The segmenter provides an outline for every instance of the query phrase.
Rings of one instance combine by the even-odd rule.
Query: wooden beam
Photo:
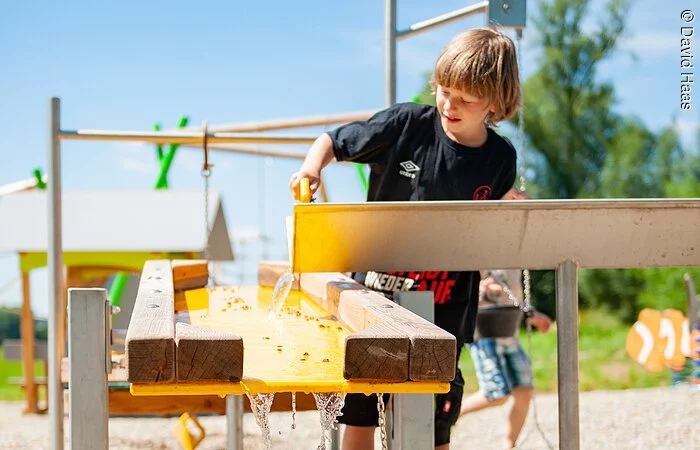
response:
[[[322,307],[356,332],[346,339],[345,378],[376,378],[401,380],[426,381],[449,381],[454,378],[456,367],[456,337],[388,299],[381,294],[367,289],[347,276],[337,273],[301,274],[300,289],[320,303]],[[391,378],[386,378],[385,374],[390,374]]]
[[[209,278],[208,263],[206,260],[173,260],[172,265],[173,287],[175,291],[201,288],[207,286]]]
[[[23,375],[25,382],[25,400],[26,404],[25,413],[31,414],[35,414],[39,412],[38,401],[38,387],[35,381],[34,363],[36,359],[33,314],[31,309],[30,280],[30,276],[28,272],[21,272],[22,284],[22,297],[20,333],[22,344],[22,357]]]
[[[331,114],[298,118],[292,118],[253,122],[246,122],[218,125],[214,125],[208,128],[210,132],[260,132],[265,131],[308,127],[328,125],[369,119],[377,111],[361,111],[337,114]]]
[[[241,337],[219,330],[194,326],[188,323],[178,322],[175,328],[176,360],[176,376],[178,382],[189,381],[228,381],[237,382],[241,380],[243,375],[243,341]]]
[[[258,276],[257,281],[259,286],[268,287],[274,287],[277,281],[285,272],[289,271],[289,263],[282,261],[263,261],[258,264]],[[299,278],[298,274],[294,274],[294,281],[292,287],[293,290],[299,290]]]
[[[111,416],[137,415],[176,417],[186,412],[197,414],[226,414],[225,399],[217,395],[201,395],[143,396],[134,396],[130,394],[129,389],[109,388],[109,411]],[[291,393],[275,393],[271,412],[291,412]],[[296,412],[317,410],[313,395],[300,392],[296,394]],[[244,398],[244,410],[246,414],[250,412],[250,402]],[[69,395],[67,389],[65,395]]]
[[[150,383],[171,382],[175,380],[175,337],[174,314],[174,298],[172,272],[170,261],[165,260],[156,260],[145,263],[125,342],[127,375],[128,381],[134,383]]]

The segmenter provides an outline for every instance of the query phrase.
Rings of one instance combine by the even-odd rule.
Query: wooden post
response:
[[[40,412],[38,406],[38,387],[36,383],[34,370],[35,354],[35,345],[33,315],[31,308],[30,281],[29,273],[21,271],[22,285],[22,297],[20,334],[22,343],[22,355],[23,373],[26,401],[26,407],[24,412],[28,414],[35,414]]]

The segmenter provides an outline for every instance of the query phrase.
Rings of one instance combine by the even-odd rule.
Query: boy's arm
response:
[[[324,133],[317,138],[310,148],[299,171],[292,175],[289,182],[289,186],[292,192],[297,192],[296,188],[302,178],[308,178],[310,183],[310,188],[311,194],[315,193],[319,187],[320,183],[320,173],[333,159],[334,155],[333,150],[333,143],[328,133]]]

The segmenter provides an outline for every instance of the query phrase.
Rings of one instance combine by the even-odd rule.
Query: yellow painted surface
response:
[[[143,252],[73,252],[67,251],[63,253],[63,265],[70,266],[118,267],[122,269],[131,268],[135,272],[140,272],[143,268],[145,261],[156,259],[191,259],[196,257],[197,255],[190,253]],[[27,272],[47,265],[47,254],[44,252],[29,252],[20,254],[20,268],[22,272]]]
[[[377,383],[345,380],[343,374],[345,339],[351,332],[301,291],[291,290],[278,317],[271,317],[268,311],[273,289],[262,287],[219,287],[212,289],[199,289],[186,292],[185,299],[187,310],[178,315],[176,320],[189,322],[193,325],[226,331],[242,336],[244,345],[244,379],[239,383],[215,383],[131,384],[132,395],[187,395],[292,392],[401,393],[440,393],[449,391],[449,384],[444,382]]]

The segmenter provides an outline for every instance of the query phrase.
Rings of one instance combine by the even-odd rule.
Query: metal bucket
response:
[[[522,320],[523,312],[519,307],[512,305],[487,305],[479,307],[476,322],[476,329],[480,337],[487,338],[502,338],[515,336]]]

